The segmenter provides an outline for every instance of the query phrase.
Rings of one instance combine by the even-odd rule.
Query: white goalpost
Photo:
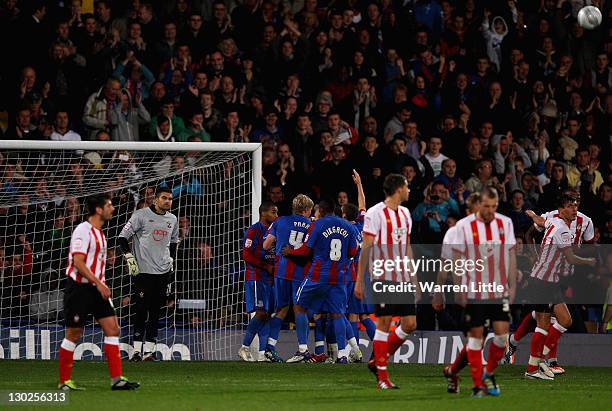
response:
[[[63,294],[69,241],[73,229],[84,220],[84,199],[92,194],[110,193],[115,209],[114,218],[103,227],[108,243],[106,277],[120,324],[122,357],[126,358],[132,354],[132,336],[133,314],[132,281],[118,247],[117,236],[134,211],[151,205],[156,187],[170,187],[174,198],[172,211],[179,218],[180,240],[174,266],[174,280],[161,316],[156,349],[162,359],[203,360],[233,360],[241,343],[243,326],[249,321],[244,312],[244,266],[241,258],[242,238],[247,227],[258,220],[258,208],[261,203],[262,150],[260,143],[193,143],[0,141],[0,359],[54,359],[64,335]],[[102,331],[90,320],[75,353],[75,359],[102,359]]]

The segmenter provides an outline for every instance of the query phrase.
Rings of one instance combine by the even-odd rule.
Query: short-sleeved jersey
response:
[[[510,263],[510,251],[516,244],[513,224],[511,218],[495,212],[494,218],[488,223],[483,220],[475,213],[457,221],[453,243],[453,250],[458,252],[465,258],[473,261],[475,265],[479,262],[482,269],[469,270],[462,278],[463,284],[468,285],[468,299],[485,300],[504,298],[504,293],[487,291],[478,291],[478,283],[489,284],[495,283],[500,285],[507,286]]]
[[[570,224],[569,229],[572,239],[572,244],[579,244],[591,242],[594,237],[594,227],[591,218],[578,211],[577,216]],[[559,218],[559,210],[553,210],[540,215],[546,219]],[[534,224],[535,228],[539,231],[544,231],[544,228]]]
[[[306,244],[313,252],[312,262],[308,274],[308,279],[314,282],[329,284],[335,284],[344,283],[346,275],[349,273],[351,261],[351,255],[355,255],[357,250],[357,239],[356,232],[351,223],[339,217],[331,215],[327,215],[315,221],[312,229],[308,236]]]
[[[452,248],[456,243],[456,235],[457,227],[453,226],[448,229],[443,239],[442,243],[441,254],[441,258],[451,260],[453,257],[453,252]]]
[[[275,277],[288,280],[302,281],[304,277],[304,267],[297,264],[290,259],[281,255],[281,251],[284,246],[288,244],[297,249],[305,240],[311,223],[308,218],[294,213],[293,215],[280,217],[269,227],[268,234],[273,235],[276,239],[275,252],[276,256],[275,265]]]
[[[151,207],[147,207],[134,212],[128,223],[124,226],[119,236],[128,239],[133,238],[133,250],[141,273],[152,274],[164,274],[172,270],[172,266],[173,260],[170,254],[169,243],[179,243],[179,230],[176,216],[169,212],[161,215],[153,211]]]
[[[412,221],[410,212],[406,207],[400,206],[395,210],[387,206],[383,201],[368,209],[364,219],[363,236],[369,235],[374,237],[372,259],[381,260],[394,260],[398,258],[403,261],[408,252],[407,247],[410,241],[410,235],[412,227]],[[384,280],[396,282],[409,281],[412,273],[400,270],[393,270],[395,271],[385,273]]]
[[[562,219],[554,217],[546,220],[545,225],[545,233],[542,242],[540,255],[531,273],[531,277],[545,281],[555,283],[559,282],[559,276],[566,262],[561,249],[571,246],[573,242],[572,234],[570,228]]]
[[[365,216],[363,231],[364,235],[369,235],[374,236],[374,244],[407,244],[411,233],[412,223],[410,212],[406,207],[400,206],[395,210],[387,206],[384,202],[380,202],[368,210]]]
[[[356,256],[352,260],[350,266],[350,276],[347,276],[347,281],[355,282],[357,279],[357,269],[358,265],[359,257],[361,253],[361,248],[363,240],[363,236],[362,236],[364,220],[366,214],[365,210],[360,210],[358,216],[352,226],[355,231],[357,237],[358,247]]]
[[[107,244],[105,236],[101,229],[97,229],[87,221],[78,225],[72,233],[66,275],[79,283],[89,283],[89,280],[82,275],[74,265],[73,256],[77,254],[81,254],[85,256],[85,261],[87,266],[94,275],[105,284],[105,269],[107,249]]]
[[[578,211],[577,216],[570,224],[569,229],[572,239],[572,244],[580,246],[579,245],[592,242],[594,238],[594,227],[591,218]],[[562,265],[559,270],[560,275],[564,276],[568,276],[572,274],[574,270],[574,266],[570,264],[564,259]],[[559,218],[559,210],[553,210],[540,215],[547,220],[555,218]],[[535,228],[539,231],[544,231],[544,228],[534,224]]]
[[[246,261],[245,280],[263,280],[269,283],[272,283],[272,277],[261,266],[268,264],[274,264],[274,251],[272,250],[266,251],[263,247],[263,243],[269,227],[260,222],[257,222],[249,227],[245,233],[243,241],[243,252],[244,254],[248,253],[259,261],[259,267],[253,265]]]

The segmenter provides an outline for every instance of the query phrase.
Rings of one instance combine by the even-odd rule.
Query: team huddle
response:
[[[400,175],[390,174],[384,181],[385,200],[366,211],[359,175],[355,172],[353,176],[359,195],[359,205],[346,204],[336,210],[332,202],[323,200],[317,206],[304,194],[293,199],[293,215],[277,218],[277,208],[270,202],[260,206],[260,220],[246,231],[243,256],[246,263],[245,298],[247,311],[252,314],[238,355],[245,361],[284,362],[275,349],[282,324],[292,304],[295,317],[298,351],[285,362],[333,362],[338,363],[361,362],[363,355],[358,346],[360,322],[372,341],[373,350],[368,365],[380,389],[397,389],[387,370],[388,359],[397,351],[416,328],[416,306],[422,297],[418,286],[399,304],[365,304],[370,255],[377,248],[412,258],[410,239],[412,222],[409,210],[401,205],[409,196],[407,181]],[[571,324],[571,316],[563,300],[559,282],[561,277],[572,274],[574,265],[595,265],[595,259],[576,256],[572,247],[593,240],[593,226],[589,217],[577,212],[579,198],[577,192],[567,191],[559,198],[558,209],[539,216],[531,211],[527,212],[537,230],[544,233],[538,258],[530,273],[529,290],[536,304],[510,337],[510,307],[517,294],[517,272],[514,229],[511,219],[497,212],[499,201],[497,191],[486,187],[482,192],[470,195],[467,200],[467,215],[448,230],[444,238],[441,259],[486,259],[482,270],[473,270],[462,276],[443,271],[438,272],[437,283],[503,284],[502,290],[470,288],[454,295],[454,302],[462,309],[467,342],[454,362],[443,369],[449,393],[459,393],[459,372],[468,365],[473,382],[472,397],[502,394],[494,373],[500,363],[513,362],[518,343],[528,332],[533,331],[530,355],[525,377],[531,379],[553,380],[554,376],[565,372],[557,360],[558,340]],[[385,277],[384,282],[410,282],[418,285],[418,272],[398,272]],[[309,318],[314,320],[315,352],[311,353],[308,348]],[[434,293],[432,303],[434,310],[444,309],[444,293]],[[488,349],[486,367],[483,362],[484,340],[490,328],[494,335]],[[260,338],[258,352],[252,352],[250,347],[256,335]],[[392,317],[400,317],[399,325],[390,333]],[[376,325],[368,315],[376,314]]]

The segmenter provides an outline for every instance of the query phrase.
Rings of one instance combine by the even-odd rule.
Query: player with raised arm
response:
[[[593,243],[594,239],[594,227],[591,218],[584,214],[578,211],[575,218],[571,223],[569,228],[573,238],[572,242],[574,246]],[[512,363],[520,340],[530,332],[534,331],[536,327],[536,314],[534,309],[525,315],[516,331],[510,336],[507,350],[505,356],[505,363]],[[557,358],[557,351],[558,343],[551,347],[546,344],[544,350],[548,354],[547,364],[553,374],[558,375],[566,372],[559,364]],[[549,219],[559,217],[560,211],[557,209],[545,213],[540,216],[542,218],[536,218],[535,213],[529,210],[526,212],[534,221],[533,229],[540,232],[544,231],[545,221]],[[568,328],[571,323],[571,317],[567,305],[563,303],[554,305],[554,316],[553,320],[566,324],[564,328]],[[562,276],[570,276],[573,272],[573,266],[565,260],[562,267]],[[570,189],[562,193],[575,197],[578,207],[580,206],[580,200],[579,193]]]
[[[473,261],[475,270],[467,270],[467,276],[454,276],[455,284],[467,286],[467,292],[460,292],[455,295],[458,304],[465,307],[465,322],[468,329],[468,340],[466,352],[474,385],[472,396],[479,398],[489,395],[497,396],[501,393],[494,376],[494,371],[503,357],[508,337],[510,316],[510,304],[514,299],[516,292],[516,283],[517,269],[516,265],[514,228],[511,219],[497,212],[498,202],[498,195],[494,188],[484,188],[481,193],[481,203],[479,211],[457,221],[453,249],[453,259],[457,262]],[[482,357],[484,326],[488,319],[492,324],[494,335],[487,357],[487,367],[483,370]]]
[[[531,350],[526,377],[532,379],[553,380],[555,375],[543,358],[550,350],[555,349],[560,337],[571,324],[571,316],[565,306],[559,285],[560,275],[564,274],[566,262],[573,265],[589,265],[594,266],[597,261],[593,258],[584,258],[575,255],[571,247],[574,242],[573,233],[570,229],[572,223],[577,217],[577,210],[578,206],[576,198],[568,194],[563,194],[559,200],[558,217],[546,218],[538,216],[532,212],[527,213],[537,225],[544,225],[545,232],[541,245],[541,251],[539,257],[532,270],[529,285],[531,297],[539,302],[535,306],[537,326],[531,338]],[[557,311],[563,315],[557,316],[557,322],[551,326],[551,312],[556,310],[556,305],[562,305],[562,309]]]
[[[373,340],[376,328],[375,322],[368,316],[373,310],[370,305],[365,303],[354,295],[355,283],[357,279],[357,269],[362,241],[363,226],[366,210],[366,200],[365,195],[359,174],[353,169],[353,180],[357,188],[358,196],[358,207],[350,203],[342,206],[342,216],[351,223],[356,233],[359,246],[357,254],[351,262],[349,275],[347,277],[347,291],[348,299],[347,306],[348,320],[357,343],[359,343],[359,321],[363,324],[371,340]],[[358,345],[351,352],[349,359],[352,362],[361,362],[362,358],[362,354]]]
[[[407,256],[412,259],[412,251],[410,245],[410,237],[412,222],[409,210],[400,204],[408,200],[410,191],[408,187],[408,183],[404,176],[397,174],[389,174],[384,180],[383,189],[387,198],[368,210],[364,220],[362,249],[358,264],[357,280],[355,284],[355,296],[363,301],[364,297],[364,283],[366,267],[369,263],[373,245],[383,245],[388,249],[395,248],[399,257]],[[405,341],[411,332],[416,329],[416,304],[420,298],[420,289],[417,283],[416,273],[402,272],[393,272],[392,282],[412,282],[416,287],[417,292],[408,294],[407,301],[403,304],[379,304],[375,306],[375,314],[377,318],[376,330],[373,342],[373,357],[368,364],[368,368],[376,376],[378,389],[395,389],[400,388],[389,380],[387,368],[388,359]],[[389,329],[393,316],[401,316],[400,326],[389,336]],[[394,255],[389,255],[388,259],[393,259]]]
[[[467,347],[465,344],[453,363],[443,368],[443,374],[447,381],[447,393],[459,393],[459,372],[468,365],[467,352]],[[456,225],[447,230],[443,239],[441,253],[441,259],[446,260],[452,260],[453,256],[452,246],[456,243],[455,239],[457,227]],[[479,193],[471,193],[466,200],[466,214],[468,216],[479,211],[481,202]],[[445,303],[444,298],[444,293],[435,293],[433,298],[432,305],[435,311],[443,311]],[[454,273],[442,270],[438,273],[437,282],[438,285],[446,284],[449,275]],[[467,335],[467,330],[464,331]]]
[[[345,281],[345,277],[350,269],[351,258],[356,255],[358,246],[356,232],[346,220],[334,215],[334,205],[331,201],[321,200],[318,209],[319,217],[312,225],[306,241],[297,248],[293,248],[288,245],[282,248],[282,256],[309,256],[312,252],[312,262],[305,278],[297,291],[295,309],[299,349],[295,354],[296,362],[308,361],[310,357],[307,349],[308,335],[308,311],[319,313],[324,303],[331,318],[339,352],[337,363],[348,363],[346,348],[346,320],[345,315],[347,298]]]
[[[281,254],[282,248],[288,244],[297,248],[304,242],[311,224],[310,217],[315,203],[307,196],[299,193],[292,201],[293,215],[280,217],[271,225],[264,241],[263,248],[269,251],[274,245],[275,249],[274,285],[275,313],[271,318],[269,336],[265,352],[265,356],[273,362],[283,362],[282,358],[278,355],[275,348],[283,321],[287,314],[290,305],[295,303],[296,292],[304,278],[304,265],[297,264],[295,259],[289,258]],[[308,347],[302,347],[306,352]]]
[[[102,228],[105,222],[110,221],[115,210],[108,195],[99,195],[87,198],[88,220],[79,224],[72,233],[66,274],[68,278],[64,296],[64,315],[66,323],[65,337],[59,349],[59,389],[64,391],[81,390],[71,378],[76,345],[82,334],[85,323],[90,315],[94,316],[104,333],[104,349],[106,356],[113,390],[133,390],[139,387],[139,383],[128,381],[122,374],[119,340],[120,328],[111,300],[111,290],[106,286],[105,273],[107,243]]]
[[[173,200],[172,191],[168,188],[157,188],[154,204],[149,207],[135,211],[132,216],[119,235],[118,242],[128,266],[130,274],[134,277],[135,314],[134,333],[134,353],[130,361],[136,362],[143,361],[155,361],[154,353],[158,330],[158,322],[161,310],[169,296],[169,288],[174,277],[173,272],[173,264],[179,240],[179,230],[176,216],[170,212]],[[129,244],[129,239],[133,239],[133,254]],[[143,338],[145,342],[143,355]]]
[[[243,245],[243,259],[246,263],[245,278],[245,295],[246,309],[249,314],[254,313],[248,324],[239,353],[240,358],[247,362],[258,361],[272,361],[265,357],[264,353],[269,331],[269,326],[268,322],[270,313],[274,310],[273,282],[274,268],[274,255],[272,250],[264,250],[263,245],[269,226],[278,218],[278,209],[272,202],[266,201],[259,206],[259,221],[248,228],[245,234]],[[256,359],[249,348],[255,336],[259,335],[260,350]]]

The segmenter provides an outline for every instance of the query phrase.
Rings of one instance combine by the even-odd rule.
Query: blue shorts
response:
[[[347,289],[348,300],[347,303],[347,314],[369,314],[374,311],[372,306],[363,302],[355,296],[354,292],[355,286],[355,282],[350,282],[346,285]]]
[[[297,292],[296,299],[296,303],[305,308],[317,313],[321,312],[324,307],[328,313],[344,314],[346,310],[346,288],[344,284],[327,284],[314,282],[305,278]]]
[[[257,311],[261,311],[272,312],[274,308],[274,300],[273,287],[272,285],[261,280],[245,280],[245,299],[247,312],[250,313]]]
[[[296,293],[300,285],[301,281],[288,280],[279,278],[274,278],[274,285],[275,307],[276,311],[277,310],[295,303],[295,299]]]

